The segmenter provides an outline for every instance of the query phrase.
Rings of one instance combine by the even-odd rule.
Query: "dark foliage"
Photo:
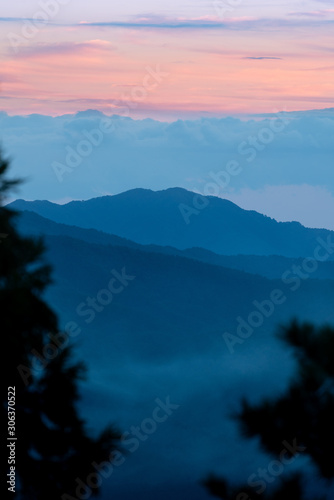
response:
[[[85,370],[83,365],[72,361],[71,347],[59,348],[55,356],[50,355],[46,358],[41,354],[39,365],[33,352],[41,353],[50,342],[49,334],[58,335],[57,317],[43,299],[43,292],[50,283],[50,268],[43,260],[43,241],[20,236],[15,227],[16,212],[3,206],[9,189],[13,188],[19,182],[6,179],[9,163],[0,155],[0,230],[1,234],[0,253],[0,298],[2,331],[6,344],[5,356],[7,369],[6,378],[8,386],[16,386],[16,433],[17,441],[15,462],[16,474],[16,498],[34,500],[58,500],[65,494],[76,496],[76,477],[84,479],[93,472],[92,463],[108,459],[120,436],[111,427],[95,438],[88,435],[84,421],[79,417],[77,405],[79,397],[78,382],[84,378]],[[2,392],[2,413],[7,421],[7,391]],[[93,488],[92,493],[97,493],[99,488]],[[4,469],[8,468],[7,456]]]
[[[293,348],[298,364],[298,371],[287,392],[279,398],[272,400],[265,400],[261,404],[253,406],[246,401],[242,401],[242,408],[240,414],[236,416],[241,425],[242,434],[246,437],[258,436],[263,449],[274,457],[279,456],[284,441],[297,443],[299,447],[303,447],[303,453],[308,457],[327,486],[331,486],[334,476],[334,462],[331,457],[334,446],[334,329],[327,326],[318,328],[308,324],[300,325],[295,321],[288,328],[282,329],[279,335],[283,341]],[[244,500],[259,497],[254,489],[248,485],[237,489],[231,488],[225,480],[212,477],[205,482],[205,486],[212,495],[225,500],[235,499]],[[289,498],[296,500],[305,499],[303,486],[302,475],[297,475],[283,482],[276,492],[272,494],[263,494],[263,498],[270,500]]]

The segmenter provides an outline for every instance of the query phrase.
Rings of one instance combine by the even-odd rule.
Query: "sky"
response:
[[[205,116],[220,116],[273,111],[277,109],[304,110],[332,107],[334,94],[333,34],[334,10],[332,1],[280,1],[273,2],[242,0],[159,1],[123,2],[68,0],[18,0],[4,4],[0,20],[1,86],[1,109],[11,114],[41,113],[55,116],[92,108],[111,114],[124,114],[124,102],[132,102],[131,117],[149,117],[167,120]],[[147,68],[163,73],[154,80]]]
[[[297,220],[306,226],[334,229],[334,172],[333,168],[334,148],[334,110],[326,112],[322,111],[280,114],[245,120],[234,118],[203,118],[196,120],[178,120],[171,123],[148,119],[138,120],[116,115],[111,118],[97,112],[88,111],[59,117],[32,115],[28,117],[12,116],[0,112],[0,129],[5,150],[12,160],[12,174],[26,181],[14,196],[30,200],[41,199],[62,203],[75,199],[85,199],[114,194],[139,187],[156,190],[179,187],[206,195],[213,195],[228,199],[245,209],[255,210],[281,221]],[[104,128],[105,120],[109,128]]]
[[[334,229],[333,131],[334,83],[333,43],[334,7],[332,0],[278,1],[250,0],[184,0],[125,2],[66,0],[16,0],[2,6],[0,21],[0,52],[2,61],[0,72],[0,139],[6,152],[12,159],[14,173],[25,178],[26,182],[17,196],[27,199],[47,199],[61,203],[74,199],[85,199],[135,188],[164,189],[177,186],[201,193],[209,190],[213,175],[225,170],[229,161],[240,162],[241,173],[230,178],[226,186],[211,187],[213,194],[229,199],[243,208],[258,211],[282,221],[296,220],[307,226]],[[101,143],[71,162],[69,151],[75,151],[91,131],[100,128],[104,116],[85,112],[93,109],[112,117],[112,131],[103,134]],[[295,118],[274,132],[270,127],[282,112],[295,113]]]
[[[2,3],[0,18],[0,144],[12,163],[11,175],[26,180],[13,197],[29,200],[43,199],[59,203],[115,194],[138,187],[157,190],[178,186],[205,195],[211,194],[233,201],[246,210],[256,210],[279,221],[300,221],[304,226],[334,229],[334,42],[334,0],[322,0],[130,0],[121,2],[106,0],[15,0]],[[277,384],[282,383],[282,373],[272,361],[266,344],[262,359],[257,350],[241,362],[237,374],[232,362],[225,367],[223,380],[231,399],[235,400],[236,387],[245,387],[245,372],[261,365],[261,383],[272,369],[280,375]],[[208,392],[202,380],[221,380],[221,358],[218,350],[212,356],[209,375],[196,358],[192,361],[199,376],[190,378],[189,387]],[[140,390],[153,380],[163,384],[170,372],[179,373],[184,363],[156,367],[155,372],[144,372],[136,379]],[[207,425],[214,429],[220,416],[216,400],[209,401]],[[101,408],[105,406],[106,375],[98,364]],[[184,404],[196,425],[198,400],[191,392],[191,402]],[[226,454],[216,436],[212,436],[216,463]],[[200,453],[198,463],[207,459],[196,442],[190,454]],[[242,462],[254,470],[243,447]],[[123,421],[125,426],[134,424],[130,413]],[[235,435],[228,431],[228,442],[236,443]],[[246,384],[252,390],[253,378],[247,378]],[[208,436],[204,434],[201,440],[203,450]],[[187,469],[180,466],[183,476],[187,478]],[[142,459],[138,471],[148,462]],[[168,440],[170,435],[167,431],[162,439]]]

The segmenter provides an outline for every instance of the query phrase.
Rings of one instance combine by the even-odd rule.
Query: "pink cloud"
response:
[[[43,31],[40,38],[32,41],[15,56],[6,58],[0,71],[4,74],[1,105],[3,109],[28,109],[32,112],[42,111],[53,114],[90,107],[112,112],[113,101],[117,101],[115,112],[133,97],[147,79],[147,67],[160,66],[169,76],[147,93],[131,112],[152,115],[153,111],[182,116],[192,113],[204,114],[267,112],[287,102],[295,109],[306,109],[310,105],[328,107],[333,95],[333,87],[331,75],[330,22],[322,19],[275,19],[233,18],[218,22],[215,16],[203,16],[189,19],[145,15],[132,21],[131,26],[114,23],[86,23],[70,26],[73,31],[69,34],[63,26],[54,26]],[[293,27],[303,27],[296,36]],[[313,68],[305,77],[304,68]],[[199,28],[194,37],[193,27]],[[172,33],[171,24],[177,28]],[[16,74],[20,81],[14,81]]]
[[[23,58],[32,57],[34,58],[39,57],[46,57],[58,55],[84,54],[96,52],[116,50],[116,48],[108,41],[96,39],[97,40],[91,40],[84,42],[65,42],[45,43],[41,43],[21,48],[21,51],[17,54]]]
[[[334,13],[334,9],[325,9],[321,10],[305,12],[299,12],[297,11],[293,12],[289,12],[288,15],[291,16],[311,17],[327,17],[332,14]]]

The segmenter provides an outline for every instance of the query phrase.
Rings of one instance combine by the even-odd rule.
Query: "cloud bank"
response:
[[[203,118],[199,120],[179,120],[169,123],[150,119],[138,120],[116,115],[109,117],[98,111],[89,111],[56,117],[39,115],[17,116],[0,115],[1,139],[6,152],[13,158],[13,174],[27,180],[18,195],[26,199],[47,199],[60,202],[72,199],[87,199],[106,194],[115,194],[138,186],[155,190],[178,186],[197,192],[228,198],[247,209],[254,209],[283,221],[296,219],[306,226],[333,228],[334,173],[333,169],[334,137],[334,109],[301,113],[271,115],[244,120],[233,118]],[[116,103],[115,110],[126,112],[126,103]],[[232,162],[237,174],[227,174]]]

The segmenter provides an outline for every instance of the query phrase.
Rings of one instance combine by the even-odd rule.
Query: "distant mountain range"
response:
[[[297,223],[279,223],[255,212],[248,212],[225,200],[209,198],[209,204],[186,224],[179,210],[180,203],[192,207],[195,194],[179,189],[156,192],[140,189],[125,193],[61,206],[44,201],[28,202],[18,200],[9,206],[21,211],[17,218],[18,230],[25,235],[43,235],[47,250],[46,258],[53,268],[53,283],[46,294],[46,299],[59,316],[61,329],[69,322],[78,326],[75,354],[89,366],[89,381],[83,390],[82,412],[96,428],[104,427],[107,417],[124,431],[139,425],[152,415],[156,398],[169,398],[180,408],[131,455],[125,465],[116,469],[111,480],[112,496],[130,500],[140,491],[149,499],[189,498],[203,500],[209,498],[198,482],[222,462],[227,474],[235,481],[242,465],[251,473],[263,464],[263,459],[250,443],[243,442],[241,457],[239,436],[230,415],[237,407],[242,396],[250,398],[274,395],[283,390],[292,370],[290,354],[274,336],[278,325],[286,324],[294,317],[319,324],[334,323],[334,260],[318,263],[318,269],[299,281],[297,289],[294,282],[282,280],[282,274],[290,270],[290,279],[304,265],[304,257],[313,255],[319,237],[325,239],[333,234],[329,231],[308,229]],[[231,354],[223,336],[226,332],[237,337],[241,321],[247,331]],[[158,495],[146,484],[153,475],[157,484],[164,484],[164,493]],[[277,289],[285,300],[274,308],[268,303]],[[250,327],[251,322],[261,317],[258,326]],[[125,287],[119,279],[130,277]],[[110,491],[106,491],[102,500],[110,499]]]
[[[221,255],[256,255],[260,256],[279,255],[285,257],[312,257],[319,237],[326,240],[331,233],[334,240],[334,232],[323,229],[308,229],[296,222],[282,223],[253,211],[246,211],[229,201],[215,197],[207,197],[199,202],[196,194],[180,188],[174,188],[156,192],[143,189],[135,189],[118,195],[101,197],[85,201],[74,201],[64,205],[60,205],[44,201],[28,202],[20,199],[9,205],[18,210],[32,211],[55,222],[101,231],[145,245],[171,246],[179,249],[202,248]],[[182,216],[186,213],[187,217]]]
[[[18,220],[18,226],[21,233],[26,235],[47,236],[66,236],[94,244],[121,247],[126,247],[139,250],[145,252],[158,253],[183,257],[227,268],[243,271],[252,274],[256,274],[271,279],[280,279],[285,272],[294,266],[301,266],[303,262],[304,258],[291,258],[275,255],[266,256],[250,255],[229,255],[231,256],[220,255],[202,248],[194,248],[182,250],[170,246],[148,245],[144,245],[136,243],[128,239],[117,236],[93,229],[87,229],[54,222],[41,216],[34,212],[23,211]],[[309,275],[311,279],[334,279],[334,260],[329,260],[325,262],[319,262],[318,269]]]

